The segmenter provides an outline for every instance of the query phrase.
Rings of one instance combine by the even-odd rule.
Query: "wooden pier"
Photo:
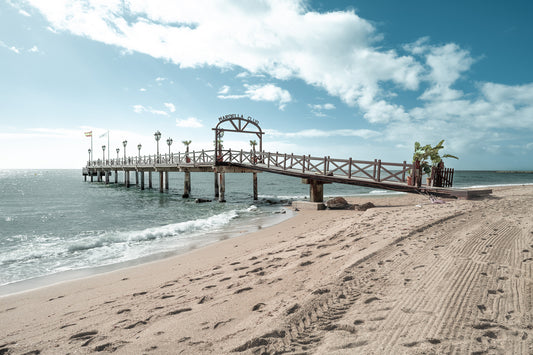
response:
[[[445,188],[422,185],[417,186],[408,184],[407,179],[411,171],[415,171],[415,163],[398,163],[384,162],[377,159],[369,161],[349,159],[335,159],[328,156],[320,157],[269,152],[262,151],[262,131],[257,121],[237,115],[228,115],[220,118],[215,131],[215,142],[219,142],[224,131],[256,134],[260,141],[259,151],[224,150],[219,143],[215,149],[180,153],[128,157],[106,160],[90,160],[82,170],[86,181],[89,176],[91,181],[110,182],[110,177],[114,174],[114,183],[118,183],[118,171],[124,172],[124,185],[130,187],[130,172],[135,176],[135,183],[142,191],[145,187],[145,174],[148,174],[148,188],[152,188],[152,174],[158,174],[160,191],[169,190],[168,173],[184,173],[183,198],[191,197],[191,172],[210,172],[214,174],[214,196],[221,202],[225,201],[225,173],[251,173],[253,177],[253,198],[257,201],[257,172],[266,172],[296,177],[310,186],[310,202],[323,202],[324,184],[339,183],[408,193],[429,194],[436,196],[469,199],[485,196],[493,192],[492,190]],[[223,124],[229,124],[230,128],[223,128]]]

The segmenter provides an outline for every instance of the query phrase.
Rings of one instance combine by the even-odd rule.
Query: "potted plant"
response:
[[[444,148],[443,144],[445,140],[442,140],[434,147],[429,144],[422,147],[419,142],[415,142],[413,158],[413,162],[418,161],[420,164],[420,168],[422,175],[427,174],[427,185],[430,186],[432,181],[431,180],[431,174],[432,168],[437,166],[441,163],[443,158],[451,158],[458,159],[458,157],[450,154],[446,154],[440,155],[439,151]]]
[[[250,144],[253,150],[253,155],[251,157],[251,161],[253,164],[257,163],[257,159],[255,151],[255,146],[256,148],[257,142],[254,140],[250,140]]]
[[[213,142],[218,155],[216,158],[217,162],[222,162],[223,160],[222,152],[223,146],[223,141],[222,137],[224,136],[224,132],[221,132],[219,135],[219,139],[217,139],[214,141]]]
[[[190,140],[186,141],[182,141],[182,143],[186,146],[186,150],[185,155],[186,163],[190,163],[189,152],[189,145],[190,145],[192,141]]]

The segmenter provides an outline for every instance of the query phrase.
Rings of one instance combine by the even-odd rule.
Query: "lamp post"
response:
[[[167,141],[166,141],[169,147],[169,157],[171,157],[171,145],[173,142],[172,138],[168,138]]]
[[[91,162],[91,150],[89,147],[88,151],[89,157],[89,165]]]
[[[154,134],[155,139],[157,143],[157,161],[159,164],[159,141],[161,137],[161,135],[160,131],[156,131]]]
[[[119,154],[120,148],[116,148],[117,158],[117,163],[118,165],[119,158]]]
[[[124,140],[122,143],[124,147],[124,162],[126,162],[126,150],[127,140]]]
[[[138,159],[140,162],[140,153],[142,146],[143,145],[139,144],[137,145],[138,151]]]
[[[106,146],[104,145],[102,146],[103,154],[103,165],[105,162],[105,152]]]

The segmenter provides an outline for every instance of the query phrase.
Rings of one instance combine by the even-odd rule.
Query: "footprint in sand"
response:
[[[259,303],[255,305],[254,305],[252,309],[252,311],[259,311],[266,305],[263,303]]]

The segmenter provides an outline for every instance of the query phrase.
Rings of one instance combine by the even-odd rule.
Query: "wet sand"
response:
[[[366,211],[301,211],[294,218],[260,231],[230,239],[172,258],[0,298],[0,354],[21,354],[33,351],[42,354],[103,352],[171,354],[234,353],[241,354],[287,352],[327,354],[378,353],[533,353],[532,289],[533,241],[533,186],[496,188],[491,198],[478,201],[446,200],[445,204],[432,204],[426,197],[414,195],[374,198],[351,198],[350,202],[362,204],[371,200],[377,207]]]

